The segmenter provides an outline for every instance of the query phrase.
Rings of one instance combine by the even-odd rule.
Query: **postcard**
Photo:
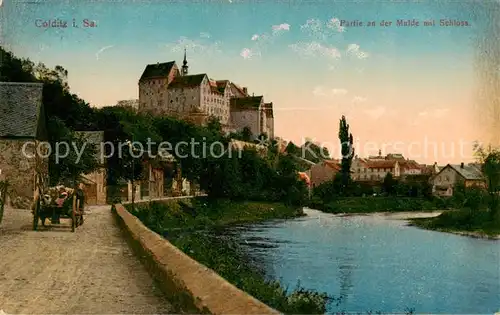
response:
[[[0,313],[158,314],[163,313],[266,314],[383,314],[493,314],[499,311],[500,165],[500,1],[374,1],[126,0],[120,1],[0,0]]]

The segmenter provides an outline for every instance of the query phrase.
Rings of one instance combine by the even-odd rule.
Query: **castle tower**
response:
[[[188,75],[188,68],[186,54],[186,50],[185,48],[184,57],[182,68],[182,75],[184,76]]]

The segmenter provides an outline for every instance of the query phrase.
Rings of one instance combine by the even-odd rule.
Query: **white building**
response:
[[[226,132],[230,130],[237,131],[249,126],[255,137],[265,132],[270,138],[274,137],[273,103],[263,103],[263,97],[249,96],[247,87],[241,87],[228,80],[211,80],[206,73],[192,75],[188,75],[188,67],[185,52],[181,72],[174,61],[147,65],[139,81],[139,92],[138,111],[143,112],[148,112],[158,115],[165,115],[188,120],[198,124],[204,124],[212,117],[218,119]]]

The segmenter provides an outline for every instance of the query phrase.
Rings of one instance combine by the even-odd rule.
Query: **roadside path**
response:
[[[114,221],[109,206],[89,207],[90,212],[85,218],[86,222],[73,233],[69,229],[70,220],[61,219],[61,226],[39,231],[31,231],[32,216],[29,210],[5,209],[4,219],[0,226],[0,309],[9,314],[115,314],[119,313],[134,314],[172,313],[172,308],[162,295],[141,263],[133,254]]]

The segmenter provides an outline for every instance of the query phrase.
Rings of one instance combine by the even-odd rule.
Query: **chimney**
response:
[[[248,90],[247,87],[244,87],[242,88],[244,93],[247,94],[248,94]]]
[[[464,163],[462,162],[460,166],[463,170],[464,167]]]

